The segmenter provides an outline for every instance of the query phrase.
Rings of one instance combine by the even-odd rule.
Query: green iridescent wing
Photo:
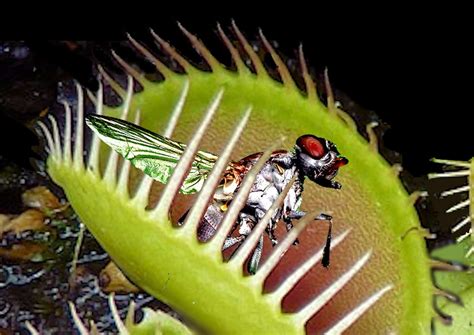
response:
[[[186,145],[172,140],[131,123],[120,119],[110,117],[95,115],[90,115],[86,117],[86,123],[99,137],[99,138],[129,161],[136,167],[152,178],[165,184],[168,182],[178,162],[186,147]],[[189,173],[182,185],[180,192],[184,194],[190,194],[198,192],[202,187],[208,175],[212,169],[218,157],[210,153],[198,151]]]

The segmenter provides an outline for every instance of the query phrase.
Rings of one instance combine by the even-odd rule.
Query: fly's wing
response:
[[[86,118],[86,123],[99,137],[99,138],[129,161],[136,167],[152,178],[165,184],[168,182],[176,166],[186,147],[184,144],[174,141],[129,122],[119,119],[110,117],[95,115],[88,115]],[[198,151],[189,173],[182,185],[180,192],[184,194],[190,194],[198,192],[202,187],[206,178],[212,169],[218,157],[210,153]]]

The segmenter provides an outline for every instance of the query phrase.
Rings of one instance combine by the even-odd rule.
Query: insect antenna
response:
[[[322,265],[326,268],[328,268],[330,264],[330,252],[331,248],[332,230],[332,220],[329,220],[329,227],[326,242],[323,253],[322,262],[321,260]]]

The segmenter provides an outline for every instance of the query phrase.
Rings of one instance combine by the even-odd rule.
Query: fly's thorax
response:
[[[296,174],[296,179],[293,185],[290,189],[284,200],[282,211],[281,215],[285,218],[287,214],[293,211],[299,210],[302,200],[303,184],[304,178],[296,167],[293,167],[292,172],[290,179]]]
[[[224,212],[223,212],[221,207],[216,201],[208,207],[202,219],[198,229],[198,236],[199,240],[204,242],[210,239],[215,233],[215,232],[222,221],[224,216]]]

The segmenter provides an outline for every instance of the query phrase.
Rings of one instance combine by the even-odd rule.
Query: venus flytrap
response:
[[[135,305],[133,301],[130,303],[125,320],[122,320],[114,300],[114,294],[109,294],[109,306],[114,322],[119,334],[124,335],[138,335],[142,334],[165,335],[190,335],[195,334],[183,324],[169,315],[161,311],[155,311],[149,308],[143,308],[142,311],[144,315],[140,322],[135,322]],[[80,335],[99,335],[103,334],[98,328],[92,319],[87,327],[78,315],[75,305],[69,302],[69,309],[73,323]],[[39,335],[38,331],[29,321],[25,321],[25,328],[29,331],[31,335]]]
[[[474,174],[471,172],[474,171],[474,158],[469,162],[438,159],[433,159],[433,162],[446,165],[452,168],[456,168],[456,170],[439,173],[433,173],[428,176],[431,179],[444,178],[466,177],[467,181],[466,185],[445,191],[441,193],[441,197],[446,197],[461,193],[465,193],[469,194],[467,199],[456,204],[446,210],[446,213],[451,213],[466,208],[469,210],[466,216],[452,227],[451,231],[455,233],[471,225],[464,234],[457,238],[457,243],[461,242],[465,239],[470,239],[471,246],[468,250],[466,255],[467,259],[474,251],[474,236],[472,233],[472,223],[474,220],[474,196],[473,198],[474,190]]]
[[[467,214],[458,222],[451,227],[452,234],[461,234],[456,240],[456,244],[433,250],[432,255],[437,258],[457,263],[452,264],[453,270],[462,272],[457,274],[442,267],[433,273],[435,285],[444,289],[437,294],[434,303],[444,324],[435,324],[437,332],[441,334],[462,333],[467,333],[471,331],[473,319],[474,273],[474,250],[472,230],[472,223],[474,219],[473,189],[474,181],[472,172],[474,167],[474,162],[473,158],[469,162],[439,159],[435,159],[431,161],[450,167],[449,171],[438,173],[432,173],[428,175],[429,179],[450,178],[462,178],[467,181],[466,185],[446,190],[439,195],[443,198],[459,194],[467,194],[468,198],[446,209],[446,214],[468,209]],[[451,327],[446,327],[446,324],[451,325]]]
[[[320,102],[300,48],[301,70],[307,92],[298,90],[287,67],[260,31],[263,44],[275,63],[282,82],[272,80],[259,57],[234,23],[233,30],[241,49],[218,26],[218,31],[231,55],[237,71],[227,70],[197,38],[181,27],[193,46],[207,62],[212,71],[204,72],[194,67],[167,42],[154,33],[157,43],[186,71],[184,75],[176,74],[143,45],[130,37],[130,44],[153,64],[166,80],[159,83],[147,81],[139,70],[128,64],[115,53],[114,57],[129,75],[128,86],[125,90],[104,69],[99,68],[106,83],[124,99],[124,105],[115,109],[103,106],[102,87],[93,99],[97,113],[124,119],[188,144],[175,170],[160,195],[156,196],[160,186],[149,177],[138,175],[129,160],[123,160],[101,143],[97,135],[93,136],[87,160],[83,161],[83,90],[78,86],[77,121],[74,126],[75,141],[73,146],[71,109],[67,106],[63,136],[53,117],[49,127],[40,122],[49,148],[48,173],[64,190],[75,211],[108,253],[133,282],[170,306],[204,330],[213,333],[297,334],[323,332],[331,334],[393,331],[400,334],[429,333],[430,320],[434,315],[431,303],[434,290],[430,276],[430,262],[423,237],[418,234],[404,234],[414,227],[420,227],[412,202],[391,167],[377,152],[376,145],[368,143],[357,133],[352,120],[336,106],[330,89],[327,108]],[[278,148],[290,148],[295,138],[306,133],[316,134],[334,141],[351,163],[340,176],[343,188],[339,193],[311,185],[306,186],[303,207],[312,213],[316,209],[329,210],[334,218],[333,256],[330,270],[315,268],[323,256],[323,247],[315,246],[321,238],[320,223],[303,230],[313,219],[309,215],[300,220],[282,241],[265,255],[261,267],[254,276],[246,276],[242,267],[256,243],[263,224],[257,227],[230,261],[222,261],[222,245],[246,199],[257,172],[273,149],[269,147],[285,135]],[[268,149],[244,180],[215,236],[207,243],[198,242],[196,228],[228,160]],[[197,197],[183,226],[176,228],[170,220],[169,211],[181,201],[176,195],[196,154],[201,148],[211,152],[219,152],[221,158]],[[294,312],[282,307],[295,286],[313,298]],[[291,254],[299,260],[296,266],[277,279],[271,277],[281,271]],[[242,49],[256,72],[251,73],[241,55]],[[132,84],[135,79],[144,89],[133,95]],[[290,247],[297,236],[302,241],[299,247]],[[274,289],[266,290],[266,281],[270,276]],[[287,251],[288,257],[280,258]]]

